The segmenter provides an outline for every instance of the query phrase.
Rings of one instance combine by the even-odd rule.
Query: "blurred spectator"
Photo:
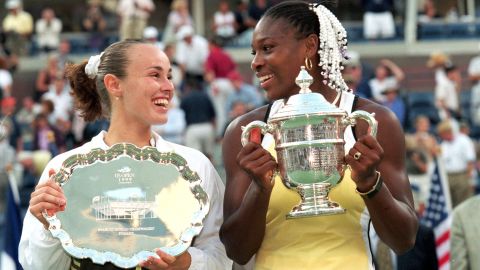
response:
[[[20,136],[21,140],[17,146],[17,152],[24,151],[29,151],[33,150],[33,124],[36,114],[34,107],[35,105],[33,98],[29,96],[24,97],[22,102],[23,104],[22,108],[16,113],[16,116],[20,131]]]
[[[255,26],[256,22],[249,16],[247,1],[243,0],[238,0],[236,6],[236,8],[234,12],[235,20],[235,29],[238,36],[248,29],[252,28]]]
[[[164,50],[165,54],[166,54],[170,61],[171,67],[172,81],[175,87],[175,88],[177,95],[180,95],[181,85],[183,81],[184,76],[183,75],[181,68],[175,59],[176,50],[175,49],[175,45],[172,43],[165,45]]]
[[[215,38],[210,39],[208,46],[209,52],[205,64],[205,79],[207,82],[211,82],[215,79],[222,78],[226,78],[228,74],[236,68],[236,65],[231,56],[224,51],[221,47],[217,39]]]
[[[372,97],[372,91],[368,82],[368,78],[363,74],[363,69],[362,65],[360,61],[360,57],[358,53],[354,51],[348,51],[348,59],[343,62],[344,66],[343,75],[345,76],[347,84],[352,91],[357,95],[364,98],[371,99]]]
[[[430,22],[432,19],[440,17],[439,16],[435,4],[433,0],[423,0],[425,1],[421,1],[417,2],[422,6],[418,9],[421,11],[418,18],[419,22],[422,23]]]
[[[365,11],[363,19],[364,31],[364,37],[367,39],[392,38],[395,36],[395,25],[393,15],[393,0],[362,0],[364,11]]]
[[[480,194],[467,200],[454,209],[452,221],[451,236],[450,243],[451,241],[450,268],[453,269],[457,269],[461,270],[468,269],[480,269],[480,258],[478,255],[480,251],[480,232],[478,229],[480,226],[480,212],[477,210],[480,209]]]
[[[471,92],[470,103],[470,117],[474,125],[480,126],[480,54],[470,60],[468,71],[469,78],[473,85]]]
[[[8,10],[8,14],[3,21],[3,30],[6,35],[6,47],[10,52],[12,54],[20,56],[26,55],[29,47],[29,40],[31,35],[33,31],[33,20],[31,15],[22,9],[22,4],[20,0],[7,0],[5,5]]]
[[[6,208],[6,204],[8,181],[8,176],[7,171],[12,169],[15,162],[16,157],[14,148],[9,144],[7,139],[8,135],[7,129],[2,125],[0,125],[0,226],[4,226],[4,215]]]
[[[248,107],[246,104],[239,100],[239,101],[234,102],[232,105],[232,107],[228,114],[226,123],[224,125],[223,132],[223,134],[230,123],[232,121],[238,117],[243,115],[249,112]]]
[[[402,127],[405,127],[406,111],[406,106],[402,98],[400,97],[398,92],[399,90],[397,85],[393,85],[388,87],[382,92],[382,94],[385,98],[385,99],[382,103],[385,107],[389,108],[396,116]]]
[[[227,116],[225,108],[227,98],[233,91],[233,85],[227,77],[229,73],[235,70],[236,66],[233,60],[217,43],[216,38],[211,38],[209,44],[209,49],[210,51],[205,64],[205,79],[209,84],[208,90],[211,99],[214,104],[217,115],[216,120],[216,134],[217,138],[223,137],[224,127],[227,120]]]
[[[256,24],[261,18],[268,8],[269,7],[267,4],[267,0],[252,0],[248,8],[249,17],[253,20],[254,24]]]
[[[73,63],[73,62],[70,58],[71,45],[69,40],[67,39],[62,39],[59,45],[57,58],[58,60],[58,66],[59,70],[64,70],[66,64]]]
[[[8,61],[6,57],[0,55],[0,100],[4,97],[11,96],[12,87],[13,79],[11,74],[9,70],[8,69]]]
[[[473,195],[473,190],[471,184],[471,179],[475,167],[476,154],[471,140],[463,134],[454,132],[450,122],[445,120],[437,125],[437,131],[441,139],[441,159],[444,163],[448,178],[450,192],[452,200],[452,207],[455,207],[459,204]]]
[[[436,85],[443,83],[444,80],[448,80],[447,76],[445,72],[445,68],[452,65],[452,63],[449,56],[442,52],[438,51],[435,51],[431,53],[429,58],[426,64],[428,68],[433,69],[435,73],[434,75],[435,77],[435,81]]]
[[[4,126],[9,137],[8,140],[9,144],[15,149],[16,149],[18,141],[20,138],[20,131],[17,119],[15,113],[16,99],[13,97],[6,97],[1,100],[1,111],[0,120],[1,118],[0,124]]]
[[[219,45],[223,47],[235,36],[235,17],[234,13],[230,10],[228,1],[221,0],[219,4],[218,10],[214,13],[213,24],[213,28],[215,36],[218,40]]]
[[[52,100],[48,99],[42,99],[40,105],[41,105],[41,109],[39,113],[46,117],[49,123],[49,124],[53,125],[55,124],[54,117],[53,113],[55,108],[54,109],[54,104]]]
[[[106,29],[106,21],[103,14],[99,4],[94,1],[90,1],[88,9],[85,17],[82,23],[84,29],[90,34],[89,41],[89,47],[95,51],[99,51],[103,50],[104,42],[104,33]]]
[[[403,72],[393,61],[386,59],[381,59],[375,70],[375,77],[369,81],[369,85],[372,91],[373,99],[377,102],[381,103],[385,101],[386,97],[382,94],[386,89],[398,87],[403,80],[405,76]]]
[[[118,3],[117,11],[121,19],[120,30],[120,36],[121,40],[130,39],[141,39],[142,37],[143,31],[147,24],[148,19],[150,15],[154,10],[155,6],[152,0],[120,0],[119,5]]]
[[[44,150],[50,152],[51,156],[54,156],[65,151],[64,141],[59,130],[52,125],[49,124],[47,117],[43,113],[36,116],[34,123],[34,150]]]
[[[166,124],[160,125],[156,125],[152,126],[152,130],[158,133],[164,139],[171,142],[183,145],[185,144],[184,140],[185,130],[186,129],[185,114],[183,110],[179,106],[179,101],[178,97],[174,95],[169,105],[169,109],[167,113],[167,117],[168,119]]]
[[[42,52],[48,53],[57,49],[59,45],[60,41],[60,34],[62,30],[62,23],[60,19],[56,18],[53,9],[49,8],[42,9],[42,17],[36,21],[35,27],[36,37],[36,41],[39,48]]]
[[[209,52],[207,40],[202,36],[194,34],[193,27],[186,25],[181,27],[177,33],[176,55],[175,59],[181,68],[184,75],[184,80],[188,81],[191,80],[195,84],[200,83],[203,88],[203,84],[205,69],[204,65]]]
[[[49,86],[49,91],[42,96],[42,100],[51,100],[53,103],[54,109],[50,123],[58,127],[62,127],[65,123],[71,120],[73,104],[73,99],[70,93],[70,87],[63,75],[63,73],[59,73],[55,78],[54,82]]]
[[[233,107],[233,104],[239,101],[245,104],[247,111],[260,107],[263,103],[263,100],[256,88],[252,85],[245,83],[241,75],[238,71],[232,71],[228,76],[228,78],[231,82],[233,86],[234,91],[227,97],[226,104],[226,114],[229,115]]]
[[[187,83],[185,95],[182,98],[180,108],[184,111],[185,115],[186,125],[187,125],[185,133],[185,145],[191,147],[200,151],[213,161],[213,152],[215,140],[215,123],[216,113],[212,102],[207,94],[203,90],[199,84],[192,81]]]
[[[193,26],[193,21],[191,16],[189,12],[188,1],[186,0],[174,0],[171,5],[171,10],[168,16],[165,28],[163,32],[163,43],[166,44],[172,43],[176,41],[176,35],[182,26]]]
[[[415,119],[415,133],[406,134],[405,138],[406,148],[406,168],[410,181],[412,187],[416,187],[416,192],[414,192],[416,205],[418,206],[427,204],[430,191],[430,186],[432,174],[435,167],[434,159],[440,154],[440,148],[435,137],[430,132],[430,120],[427,116],[421,115]]]
[[[446,80],[441,80],[436,86],[435,91],[435,95],[436,105],[438,109],[441,119],[445,119],[452,118],[459,119],[461,115],[460,116],[459,103],[459,93],[461,90],[461,74],[457,67],[453,65],[451,65],[445,68]]]
[[[158,36],[159,34],[157,28],[153,26],[149,26],[145,28],[143,32],[143,39],[153,44],[162,50],[164,50],[164,44],[158,40]]]
[[[430,121],[428,117],[423,115],[419,115],[415,120],[415,132],[412,134],[407,134],[406,137],[407,159],[407,170],[409,174],[421,174],[427,172],[427,165],[433,161],[436,156],[440,153],[440,149],[435,138],[430,131]]]
[[[36,81],[35,86],[34,101],[39,102],[44,94],[48,91],[51,84],[53,84],[58,73],[63,71],[59,68],[58,57],[57,55],[52,53],[48,56],[46,66],[37,73]]]

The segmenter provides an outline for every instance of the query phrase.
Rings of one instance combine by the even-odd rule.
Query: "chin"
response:
[[[150,125],[163,125],[167,123],[168,119],[167,117],[163,117],[163,118],[156,117],[156,118],[151,121],[150,120]]]

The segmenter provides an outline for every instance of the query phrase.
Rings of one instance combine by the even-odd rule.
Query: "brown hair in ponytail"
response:
[[[66,67],[66,76],[70,82],[76,106],[81,112],[81,116],[87,121],[92,121],[104,117],[109,118],[111,109],[111,103],[109,95],[103,81],[106,74],[111,74],[121,79],[125,77],[128,63],[129,63],[128,54],[128,49],[135,45],[146,43],[140,40],[124,40],[112,44],[106,48],[100,60],[97,74],[94,79],[90,79],[85,72],[86,61],[79,64],[71,64]]]

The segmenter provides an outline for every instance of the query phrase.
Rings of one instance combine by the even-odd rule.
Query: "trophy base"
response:
[[[342,214],[346,212],[346,210],[334,202],[327,202],[327,205],[318,206],[306,205],[302,203],[299,205],[294,207],[291,212],[286,215],[286,219],[292,219],[309,217]]]
[[[330,183],[317,183],[313,184],[298,185],[297,190],[301,197],[301,203],[293,208],[286,216],[287,219],[291,219],[308,217],[321,216],[340,214],[344,214],[346,210],[339,205],[338,203],[330,201],[328,197],[328,193],[331,187]]]

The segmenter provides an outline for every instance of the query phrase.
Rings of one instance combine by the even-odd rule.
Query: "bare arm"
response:
[[[250,142],[243,148],[240,141],[241,127],[252,121],[261,119],[260,115],[265,113],[265,107],[250,113],[234,121],[228,128],[223,141],[223,156],[226,172],[226,186],[224,202],[224,222],[220,230],[220,237],[226,248],[227,255],[237,263],[244,264],[257,252],[263,240],[265,229],[266,215],[272,187],[270,180],[276,164],[269,152],[262,148],[260,144]]]
[[[382,59],[381,62],[384,65],[391,71],[393,75],[397,80],[399,82],[403,81],[405,77],[404,73],[400,67],[392,61],[387,59]]]
[[[364,192],[370,190],[375,184],[377,177],[375,170],[379,172],[384,183],[379,192],[372,198],[364,198],[376,231],[382,240],[392,248],[398,254],[404,253],[413,247],[418,226],[418,221],[413,204],[413,198],[405,168],[405,144],[403,130],[393,114],[385,108],[365,100],[359,100],[359,109],[374,112],[379,125],[376,139],[370,135],[366,135],[368,126],[361,120],[355,129],[358,140],[345,159],[352,169],[352,179],[356,182],[358,190]],[[362,152],[361,160],[355,160],[352,155],[358,150]]]

